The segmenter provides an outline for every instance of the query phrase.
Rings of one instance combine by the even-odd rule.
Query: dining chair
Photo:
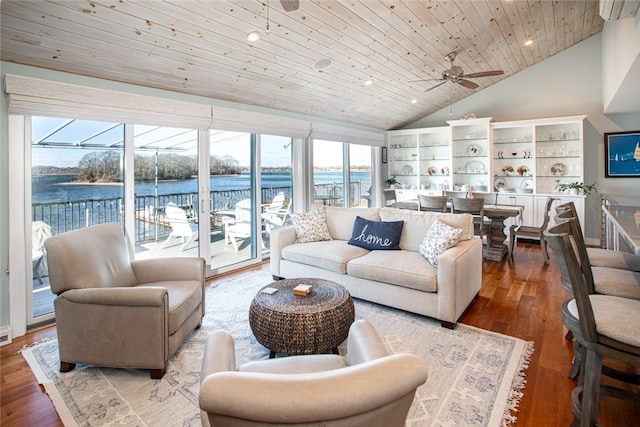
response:
[[[497,197],[498,193],[496,192],[472,192],[473,198],[483,198],[485,201],[485,205],[496,205],[497,203]]]
[[[622,251],[611,250],[602,248],[597,248],[587,247],[586,252],[591,266],[596,267],[607,267],[640,272],[640,255],[638,255]],[[574,202],[567,202],[556,207],[557,218],[561,218],[566,216],[578,218],[578,214]]]
[[[447,190],[446,192],[446,196],[450,198],[467,198],[468,192],[468,191]]]
[[[569,229],[579,262],[586,279],[594,288],[596,293],[611,295],[640,300],[640,272],[609,267],[595,266],[591,263],[588,249],[586,245],[580,224],[577,218],[572,216],[569,210],[556,215],[556,223],[568,223]]]
[[[433,196],[418,194],[418,210],[422,211],[426,211],[441,212],[445,213],[447,209],[447,204],[448,198],[445,196]]]
[[[473,216],[474,230],[474,234],[482,238],[483,235],[487,235],[487,229],[484,224],[484,199],[480,198],[474,198],[470,199],[466,198],[455,198],[451,198],[451,209],[452,213],[468,213]]]
[[[595,426],[597,422],[598,406],[601,394],[605,394],[618,398],[625,398],[637,403],[640,396],[638,392],[601,384],[601,379],[603,372],[603,358],[616,361],[636,368],[640,367],[640,301],[616,296],[598,294],[586,278],[572,238],[571,222],[578,222],[574,217],[566,221],[558,224],[544,233],[545,238],[551,247],[560,270],[563,287],[573,294],[574,298],[563,303],[561,311],[563,323],[572,333],[582,355],[584,366],[580,374],[579,383],[572,393],[572,407],[575,418],[572,425],[587,426]],[[620,379],[636,383],[639,376],[621,374]]]
[[[551,206],[556,199],[552,197],[548,197],[545,204],[544,216],[542,224],[538,227],[534,226],[527,226],[520,224],[515,224],[510,227],[509,240],[510,238],[509,251],[509,257],[512,262],[514,259],[514,252],[518,237],[522,237],[539,239],[540,246],[545,264],[549,264],[549,257],[544,236],[544,232],[547,228],[549,224]]]

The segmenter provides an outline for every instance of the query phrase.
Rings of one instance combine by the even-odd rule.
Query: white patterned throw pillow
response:
[[[438,220],[435,220],[429,229],[419,247],[419,253],[423,256],[434,266],[438,266],[438,257],[444,252],[457,244],[463,231],[464,230],[454,228]]]
[[[324,207],[311,210],[310,212],[291,214],[290,216],[294,226],[296,234],[296,243],[302,243],[320,241],[333,240],[326,223],[326,211]]]

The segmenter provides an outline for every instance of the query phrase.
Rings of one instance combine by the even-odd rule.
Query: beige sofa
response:
[[[337,282],[345,286],[354,297],[439,319],[444,327],[453,328],[457,320],[480,290],[482,277],[482,241],[473,237],[472,215],[425,212],[391,208],[342,208],[326,207],[327,226],[333,240],[304,243],[296,243],[296,234],[293,226],[273,230],[270,243],[271,271],[275,278],[317,277]],[[347,243],[351,236],[356,216],[375,221],[404,221],[400,242],[400,250],[367,250]],[[459,243],[440,255],[437,268],[433,266],[418,252],[418,248],[429,228],[436,218],[449,225],[463,230]]]

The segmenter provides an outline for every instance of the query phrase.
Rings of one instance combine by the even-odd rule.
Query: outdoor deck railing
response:
[[[122,198],[108,198],[32,204],[32,221],[42,221],[50,225],[53,235],[107,222],[123,222],[124,203]],[[164,206],[171,202],[184,209],[190,219],[199,222],[199,201],[197,193],[176,193],[174,194],[135,196],[135,205],[136,219],[135,223],[136,243],[164,240],[172,230],[164,217]],[[211,191],[210,196],[211,203],[210,210],[212,214],[211,222],[212,230],[220,227],[219,222],[213,220],[215,212],[232,210],[238,201],[252,197],[250,189]],[[342,202],[342,187],[335,184],[319,184],[315,186],[316,203],[336,205]],[[291,200],[291,187],[270,187],[261,189],[261,200],[269,203],[279,192],[284,192],[286,198]],[[359,204],[362,197],[362,185],[359,181],[351,184],[351,199]],[[323,199],[323,195],[330,197]]]

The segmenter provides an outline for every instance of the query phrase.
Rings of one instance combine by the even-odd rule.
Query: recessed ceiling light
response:
[[[250,42],[254,42],[260,39],[261,38],[260,33],[256,31],[251,31],[253,32],[248,33],[246,37],[246,40]]]
[[[412,99],[411,102],[413,104],[417,103],[418,102],[417,99]]]
[[[316,70],[323,70],[327,68],[332,64],[332,60],[328,58],[324,58],[314,63],[313,68]]]
[[[524,43],[525,46],[529,46],[533,44],[533,40],[529,39]]]
[[[373,84],[373,82],[370,78],[368,81],[367,79],[364,83],[365,86],[368,86]]]

